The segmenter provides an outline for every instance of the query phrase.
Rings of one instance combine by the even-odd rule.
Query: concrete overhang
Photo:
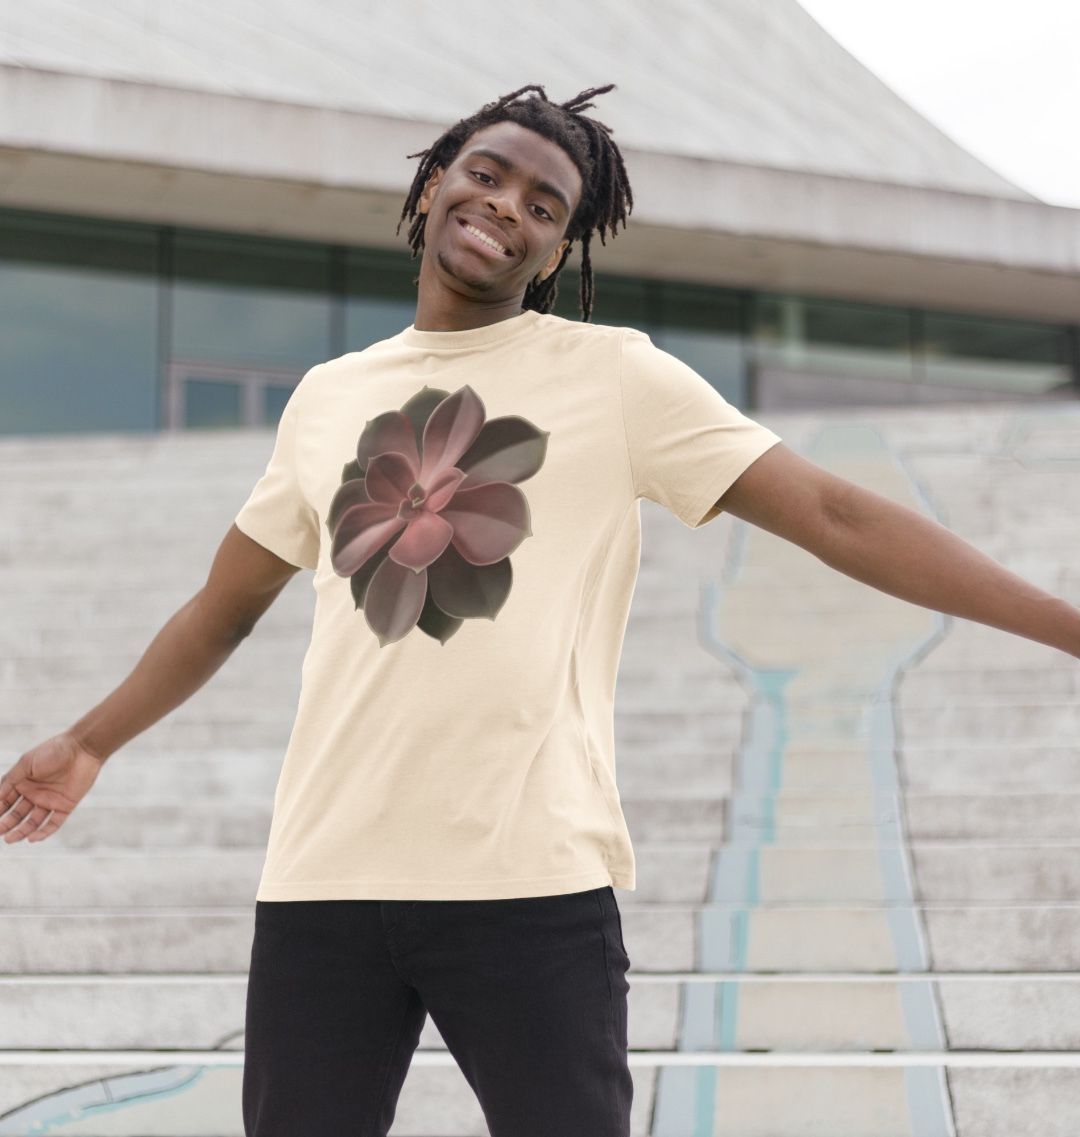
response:
[[[407,223],[394,232],[419,159],[405,157],[431,145],[446,125],[293,103],[0,65],[0,206],[406,250]],[[636,203],[628,227],[602,246],[594,232],[591,255],[596,271],[1067,322],[1080,319],[1080,211],[1027,200],[622,149]],[[569,264],[580,264],[577,245]]]

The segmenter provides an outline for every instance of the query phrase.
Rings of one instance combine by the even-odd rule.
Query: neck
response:
[[[413,324],[417,330],[430,331],[446,331],[467,330],[493,324],[522,314],[521,297],[489,306],[480,306],[472,304],[466,306],[456,305],[451,306],[429,303],[422,296],[418,302]]]
[[[413,325],[418,331],[448,331],[467,330],[485,326],[515,317],[521,313],[524,292],[507,297],[476,300],[449,287],[433,267],[429,254],[426,249],[420,266],[418,300]]]

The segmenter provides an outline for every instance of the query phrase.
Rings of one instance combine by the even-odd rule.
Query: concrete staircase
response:
[[[775,537],[724,517],[694,532],[646,500],[641,571],[622,662],[617,711],[618,780],[638,856],[638,891],[617,891],[632,966],[629,1016],[635,1137],[1076,1137],[1080,1115],[1080,664],[1062,653],[983,626],[948,619],[868,589]],[[0,845],[0,1137],[41,1133],[123,1137],[234,1137],[239,1134],[246,971],[273,791],[296,701],[312,606],[310,574],[300,573],[229,662],[196,696],[111,758],[90,797],[59,833],[41,845]],[[0,739],[4,764],[80,716],[125,676],[158,628],[202,583],[217,544],[269,454],[269,433],[0,440],[0,471],[6,490],[0,524]],[[759,416],[799,452],[840,474],[927,513],[1031,581],[1080,605],[1080,404]],[[398,1106],[392,1137],[484,1137],[479,1105],[429,1019]]]

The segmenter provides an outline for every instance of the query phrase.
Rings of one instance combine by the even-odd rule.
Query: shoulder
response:
[[[632,333],[638,336],[646,335],[629,326],[584,321],[579,318],[571,319],[551,313],[545,313],[537,316],[537,327],[546,333],[564,340],[598,345],[606,343],[616,346],[622,343],[625,333]]]
[[[310,366],[302,375],[296,388],[305,392],[314,387],[322,387],[342,377],[351,375],[369,366],[376,365],[389,354],[393,354],[393,339],[385,339],[360,350],[354,350]]]

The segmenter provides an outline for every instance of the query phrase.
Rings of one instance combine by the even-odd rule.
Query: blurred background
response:
[[[610,81],[618,85],[591,112],[615,130],[638,203],[628,228],[598,252],[597,322],[635,325],[704,374],[731,401],[746,411],[999,400],[1075,400],[1080,389],[1080,187],[1072,183],[1072,205],[1053,203],[962,145],[893,90],[793,0],[581,6],[527,4],[463,28],[471,8],[430,3],[293,5],[123,2],[86,6],[58,0],[5,4],[0,52],[0,429],[4,434],[233,428],[274,424],[290,388],[311,363],[363,348],[412,322],[417,267],[396,224],[422,149],[452,122],[526,82],[540,82],[555,100]],[[1003,117],[971,76],[1012,103],[1041,76],[1040,103],[996,145],[1017,168],[1016,149],[1055,113],[1046,55],[1077,40],[1045,20],[993,19],[992,6],[950,5],[856,5],[821,0],[808,4],[944,112],[996,128]],[[561,278],[558,314],[578,318],[576,247]],[[1041,152],[1072,154],[1063,112]],[[967,29],[985,24],[994,53]]]
[[[422,150],[458,119],[530,82],[558,101],[615,82],[587,113],[614,129],[636,200],[627,228],[593,249],[597,322],[639,327],[811,461],[935,519],[1030,582],[1080,605],[1080,184],[1074,120],[1080,101],[1080,8],[1071,0],[874,0],[527,0],[510,5],[358,0],[0,0],[0,766],[75,722],[127,676],[158,628],[202,586],[218,544],[266,464],[286,397],[309,367],[396,334],[414,320],[418,266],[396,226]],[[644,499],[641,565],[619,668],[615,723],[619,794],[637,857],[636,889],[617,891],[627,950],[634,1137],[1077,1137],[1080,1118],[1080,676],[1075,658],[1018,637],[907,604],[837,573],[803,550],[724,514],[695,531]],[[0,847],[0,1137],[239,1137],[246,992],[254,901],[313,618],[312,576],[298,572],[253,632],[198,694],[111,756],[88,799],[47,842]],[[433,1022],[426,1022],[390,1137],[486,1137],[483,1114]],[[576,248],[560,279],[557,314],[580,319]]]

